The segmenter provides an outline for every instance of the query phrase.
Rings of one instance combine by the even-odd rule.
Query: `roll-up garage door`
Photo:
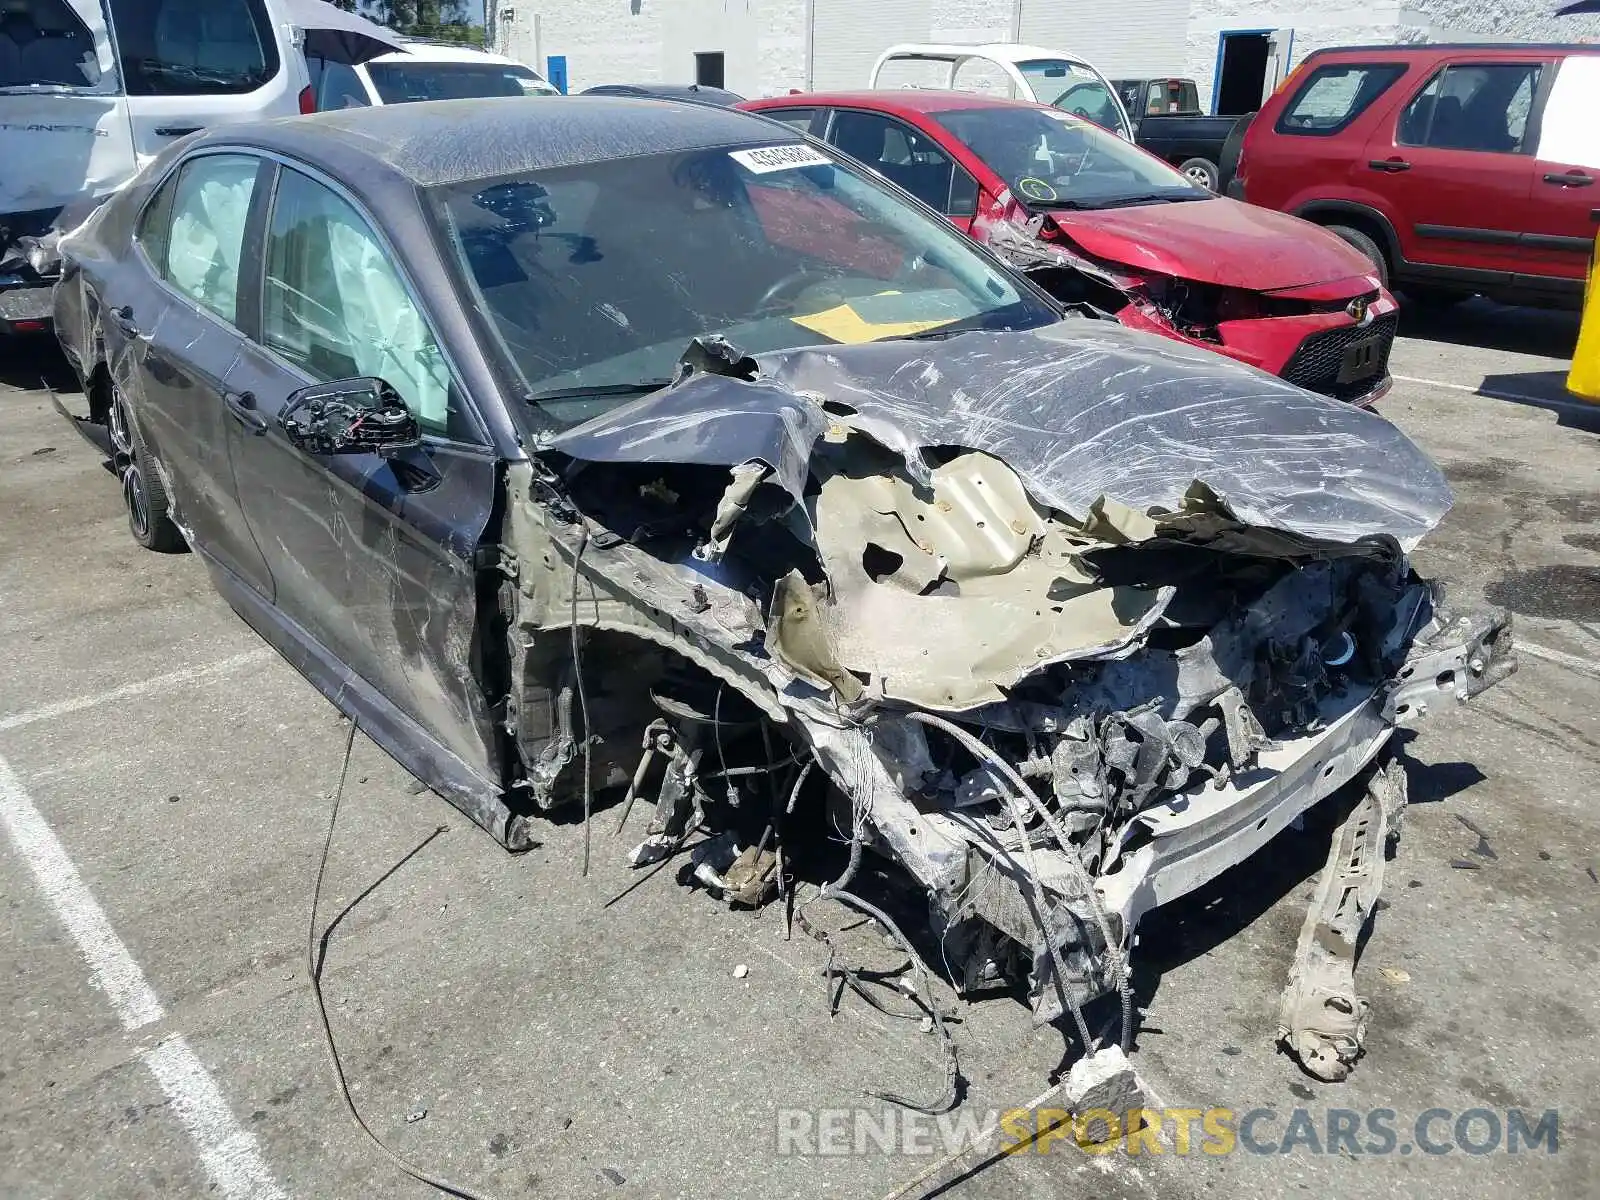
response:
[[[813,0],[812,67],[813,90],[863,89],[869,85],[873,65],[882,51],[899,42],[929,40],[932,0]],[[891,86],[916,80],[914,68],[903,68],[905,78],[885,76],[884,84]]]
[[[1061,50],[1087,59],[1108,77],[1141,77],[1181,73],[1186,61],[1186,29],[1190,14],[1190,0],[1137,0],[1119,5],[1090,4],[1085,0],[1022,0],[1021,42]]]

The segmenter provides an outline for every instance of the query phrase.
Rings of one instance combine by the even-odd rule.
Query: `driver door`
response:
[[[281,166],[271,204],[258,231],[258,311],[249,316],[250,335],[224,385],[255,417],[234,431],[234,462],[241,503],[276,582],[276,608],[289,623],[287,636],[315,656],[322,673],[346,677],[396,729],[401,743],[416,746],[418,728],[479,778],[498,786],[500,766],[493,720],[475,670],[478,644],[476,551],[496,497],[498,465],[390,244],[351,201],[317,178]],[[316,456],[291,445],[278,418],[299,388],[358,376],[381,377],[398,392],[422,429],[424,446],[401,462],[366,452]]]

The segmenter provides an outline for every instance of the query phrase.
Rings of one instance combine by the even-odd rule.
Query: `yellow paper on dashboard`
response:
[[[859,303],[866,307],[882,297],[896,296],[902,294],[890,291],[844,303],[816,313],[791,317],[792,322],[838,343],[857,344],[890,337],[901,337],[951,324],[960,317],[952,316],[918,320],[875,321],[862,314],[854,305]]]
[[[1592,256],[1578,343],[1575,349],[1567,381],[1568,391],[1578,398],[1600,404],[1600,239],[1597,239],[1597,251]]]

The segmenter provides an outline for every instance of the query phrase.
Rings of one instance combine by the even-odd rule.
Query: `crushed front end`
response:
[[[1516,669],[1506,617],[1450,614],[1407,555],[1450,504],[1439,471],[1389,423],[1191,350],[1088,320],[1046,330],[788,352],[756,359],[701,345],[677,384],[548,441],[533,465],[513,467],[509,542],[517,560],[510,719],[534,802],[547,808],[609,784],[655,800],[655,819],[633,852],[636,864],[673,854],[695,829],[725,831],[720,846],[697,857],[696,876],[735,903],[759,903],[784,882],[779,854],[802,820],[850,837],[852,874],[866,849],[893,861],[926,904],[944,961],[965,990],[1025,980],[1037,1019],[1050,1020],[1127,985],[1126,961],[1140,917],[1245,861],[1305,811],[1373,768],[1398,725],[1444,697],[1463,701]]]

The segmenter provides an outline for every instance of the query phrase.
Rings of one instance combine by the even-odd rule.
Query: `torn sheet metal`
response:
[[[932,481],[925,451],[938,447],[980,449],[1008,463],[1035,501],[1084,522],[1102,495],[1135,510],[1178,510],[1196,479],[1204,483],[1242,523],[1345,543],[1381,533],[1409,548],[1442,518],[1452,499],[1442,473],[1402,432],[1385,420],[1200,350],[1100,322],[1069,321],[1035,330],[1003,333],[971,332],[932,341],[901,339],[758,356],[765,376],[753,382],[713,375],[694,376],[552,438],[547,447],[587,461],[689,463],[730,467],[754,460],[767,463],[791,495],[801,495],[811,446],[829,424],[844,424],[903,456],[912,480],[925,487]]]
[[[1368,1002],[1355,992],[1354,972],[1361,935],[1373,914],[1383,883],[1386,846],[1398,836],[1408,793],[1404,768],[1397,760],[1373,771],[1364,796],[1335,832],[1330,852],[1300,935],[1280,1009],[1278,1039],[1309,1074],[1328,1083],[1346,1079],[1361,1053],[1367,1026]]]

